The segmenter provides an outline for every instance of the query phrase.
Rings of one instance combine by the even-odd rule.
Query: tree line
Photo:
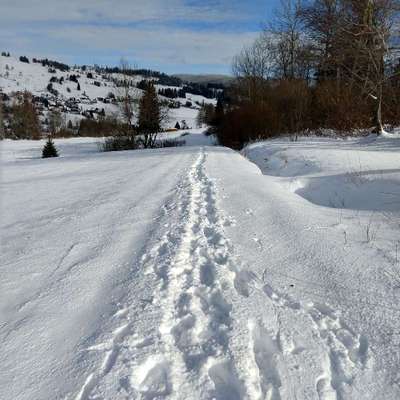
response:
[[[257,39],[233,59],[233,70],[236,80],[215,112],[220,114],[210,119],[221,144],[239,148],[251,140],[289,134],[295,136],[309,132],[320,133],[330,129],[337,134],[354,134],[366,129],[381,134],[387,124],[400,124],[400,66],[398,49],[399,41],[399,0],[282,0],[274,21],[262,31]]]

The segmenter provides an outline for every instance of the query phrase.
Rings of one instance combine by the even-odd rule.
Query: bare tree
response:
[[[26,91],[17,97],[15,102],[12,108],[11,129],[14,136],[19,139],[40,139],[41,133],[41,128],[40,123],[35,105],[32,99],[32,94]]]
[[[136,139],[135,137],[137,132],[134,119],[136,106],[135,97],[136,99],[135,93],[136,89],[134,85],[131,73],[132,68],[127,60],[121,58],[120,64],[121,78],[118,82],[117,87],[117,96],[119,101],[121,117],[122,117],[122,124],[119,124],[120,135],[122,135],[128,138],[134,143]]]
[[[3,110],[2,99],[0,95],[0,140],[4,138],[4,121]]]
[[[276,12],[276,17],[272,24],[265,29],[265,33],[273,38],[274,48],[273,53],[275,68],[275,76],[280,79],[310,79],[313,65],[313,47],[311,42],[309,42],[304,34],[303,21],[301,17],[301,5],[300,0],[281,0],[281,6]]]
[[[393,25],[399,9],[399,0],[314,0],[301,7],[299,14],[304,22],[304,25],[308,35],[316,45],[318,57],[317,78],[322,80],[335,79],[338,86],[344,85],[354,92],[358,92],[371,99],[374,103],[374,113],[373,120],[376,132],[381,133],[384,128],[382,117],[382,109],[385,83],[392,78],[387,64],[390,59],[389,55],[392,50]]]
[[[341,5],[339,0],[315,0],[311,2],[303,3],[298,11],[298,15],[302,19],[305,31],[308,37],[314,45],[314,53],[316,57],[316,76],[318,80],[323,80],[331,78],[339,79],[337,60],[338,56],[338,50],[337,41],[339,26]]]
[[[275,60],[274,56],[275,46],[272,36],[265,32],[263,32],[255,41],[254,43],[246,47],[233,59],[232,70],[237,79],[237,84],[239,89],[246,97],[252,101],[258,101],[263,94],[263,87],[268,79],[273,77],[275,66]]]
[[[49,130],[51,134],[51,135],[55,136],[59,133],[62,128],[65,128],[65,118],[59,110],[52,110],[49,114],[48,118],[49,122]]]
[[[344,0],[344,13],[340,30],[341,36],[341,44],[343,57],[341,65],[350,78],[353,84],[367,96],[371,98],[375,103],[373,120],[375,125],[375,131],[381,134],[384,130],[384,125],[382,117],[382,109],[385,83],[391,76],[388,72],[387,63],[391,48],[390,44],[393,30],[393,24],[399,8],[398,0]]]

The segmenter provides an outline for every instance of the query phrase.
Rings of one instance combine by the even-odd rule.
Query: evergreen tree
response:
[[[77,87],[77,91],[80,91],[81,89],[80,84],[78,81]]]
[[[214,110],[214,115],[211,122],[211,124],[218,132],[218,130],[221,126],[223,122],[224,116],[224,107],[221,98],[218,98],[216,106]]]
[[[154,147],[157,135],[161,128],[162,116],[160,103],[153,83],[149,82],[140,101],[139,108],[139,114],[138,118],[139,126],[139,132],[142,137],[142,143],[145,148],[149,148]]]
[[[58,152],[50,136],[49,135],[46,143],[42,151],[42,158],[45,158],[58,157]]]
[[[179,122],[176,122],[175,129],[180,130],[181,128]]]

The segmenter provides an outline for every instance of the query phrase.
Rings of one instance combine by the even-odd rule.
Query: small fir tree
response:
[[[50,136],[49,135],[46,143],[42,151],[42,158],[45,158],[58,157],[58,152]]]

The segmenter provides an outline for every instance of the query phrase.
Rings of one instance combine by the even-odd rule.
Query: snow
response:
[[[96,140],[83,138],[57,140],[62,158],[41,160],[37,156],[41,142],[3,140],[1,149],[2,175],[2,241],[0,294],[2,366],[0,373],[0,399],[214,399],[332,400],[399,399],[400,265],[398,251],[400,241],[399,166],[400,140],[387,137],[343,140],[308,138],[293,142],[283,139],[249,145],[242,154],[217,146],[195,129],[186,136],[191,146],[164,149],[107,153],[96,153]],[[382,192],[390,191],[394,198],[385,196]],[[330,197],[336,190],[339,200]]]
[[[105,103],[97,101],[97,97],[106,98],[110,92],[117,96],[121,95],[120,91],[110,79],[121,79],[124,77],[120,74],[111,74],[105,77],[96,73],[95,69],[90,67],[84,72],[78,67],[74,67],[65,72],[58,70],[54,74],[48,72],[48,67],[44,67],[40,64],[31,62],[29,64],[20,61],[14,57],[8,57],[0,56],[0,85],[1,91],[7,94],[19,91],[27,90],[35,95],[39,96],[48,93],[47,86],[52,77],[64,78],[64,84],[53,83],[53,87],[58,91],[61,98],[66,99],[72,98],[79,99],[83,94],[87,95],[89,99],[88,104],[82,103],[79,105],[82,111],[89,110],[96,108],[100,110],[104,108],[106,115],[119,115],[120,111],[118,105],[110,103]],[[169,120],[165,122],[165,128],[174,127],[176,123],[185,120],[189,128],[195,128],[198,109],[194,102],[216,104],[216,99],[208,99],[202,96],[187,94],[185,99],[177,99],[181,104],[180,109],[170,109],[169,116]],[[66,114],[66,120],[75,123],[83,117],[78,114]],[[77,84],[68,80],[68,75],[79,75],[80,91],[77,90]],[[143,93],[141,89],[133,88],[130,95],[135,99],[139,99]],[[130,78],[135,84],[144,78],[140,75]],[[193,107],[189,108],[184,106],[187,100],[193,101]],[[88,72],[92,73],[94,79],[88,79],[86,76]],[[95,81],[100,82],[100,87],[93,85]],[[165,88],[168,86],[156,85],[157,88]]]

